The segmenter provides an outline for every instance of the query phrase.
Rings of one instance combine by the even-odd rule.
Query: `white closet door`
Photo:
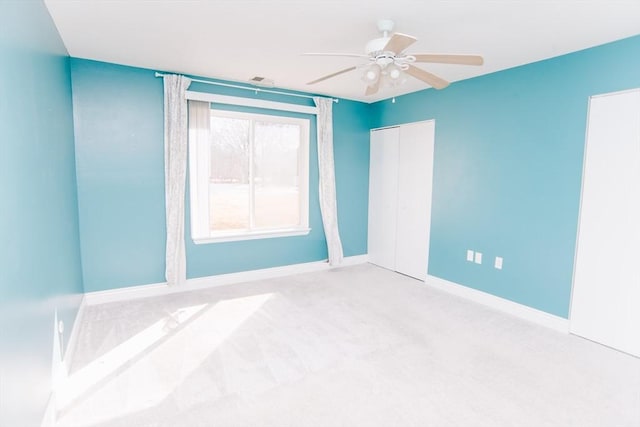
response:
[[[433,165],[435,121],[427,121],[400,126],[399,168],[398,173],[398,214],[396,238],[396,271],[421,280],[426,280],[429,248]]]
[[[590,101],[580,218],[570,321],[571,332],[592,340],[640,357],[640,91],[629,91],[593,97]]]
[[[395,270],[396,225],[397,219],[396,205],[398,185],[398,167],[399,127],[390,128],[371,131],[370,147],[369,211],[368,234],[368,254],[370,262],[388,269]]]

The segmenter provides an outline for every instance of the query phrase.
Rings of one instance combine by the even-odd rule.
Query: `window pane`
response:
[[[254,172],[255,194],[254,217],[256,228],[291,227],[300,225],[299,177],[298,164],[301,131],[299,125],[256,121],[254,131]]]
[[[211,146],[209,184],[209,201],[210,223],[211,230],[217,232],[244,229],[249,229],[249,128],[250,124],[249,120],[220,117],[211,117]]]

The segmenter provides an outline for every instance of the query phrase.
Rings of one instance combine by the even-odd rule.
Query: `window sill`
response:
[[[264,231],[244,232],[240,234],[219,234],[215,236],[195,239],[193,239],[194,243],[199,245],[200,244],[215,243],[261,239],[286,237],[308,235],[312,229],[309,228],[297,228],[293,229],[283,229]]]

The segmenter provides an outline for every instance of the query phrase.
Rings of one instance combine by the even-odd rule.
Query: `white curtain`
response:
[[[329,265],[337,265],[341,263],[343,259],[343,251],[339,233],[337,211],[333,146],[332,108],[333,100],[328,98],[318,97],[314,97],[314,101],[318,109],[317,120],[317,130],[318,136],[317,140],[319,171],[319,195],[321,212],[328,250]]]
[[[176,75],[164,75],[164,128],[165,150],[165,196],[166,218],[166,280],[169,285],[182,284],[186,279],[186,261],[184,235],[185,193],[186,179],[188,126],[187,121],[187,101],[185,97],[185,93],[191,81],[187,77]]]
[[[189,167],[190,177],[190,199],[192,237],[197,238],[209,237],[209,170],[210,166],[209,159],[210,124],[211,120],[211,104],[208,102],[188,100],[189,122],[189,157],[191,162]]]

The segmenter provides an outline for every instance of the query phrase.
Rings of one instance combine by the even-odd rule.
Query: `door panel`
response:
[[[368,254],[370,262],[388,269],[395,270],[396,230],[397,215],[396,208],[398,180],[399,127],[371,131],[370,144],[369,216],[368,229]]]
[[[396,255],[396,271],[424,281],[426,278],[429,247],[433,164],[434,136],[435,125],[434,121],[427,121],[400,126],[400,137],[398,183],[398,209]]]
[[[583,180],[578,241],[577,246],[570,323],[571,332],[640,357],[640,91],[630,91],[593,97],[590,101]]]

